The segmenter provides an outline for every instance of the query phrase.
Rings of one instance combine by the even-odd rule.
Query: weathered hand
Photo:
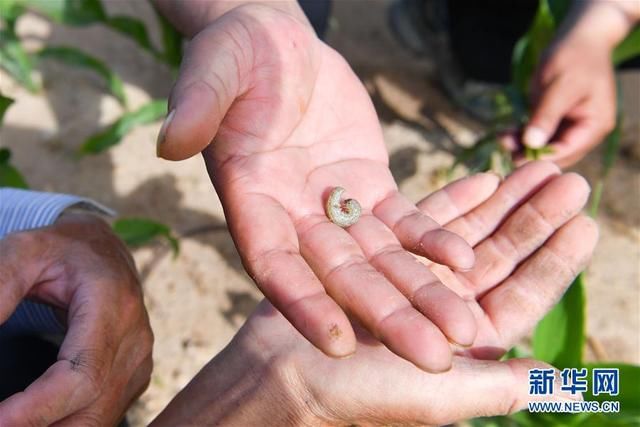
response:
[[[124,245],[111,231],[107,224],[92,215],[80,214],[64,214],[54,225],[40,229],[12,234],[0,240],[0,324],[4,322],[25,297],[50,304],[66,312],[68,329],[58,355],[58,361],[24,391],[16,394],[0,403],[0,426],[111,426],[116,424],[131,403],[147,387],[153,365],[151,356],[153,337],[133,261]]]
[[[476,330],[472,315],[463,300],[443,286],[427,268],[416,262],[410,251],[461,270],[473,267],[474,253],[463,239],[445,230],[399,193],[388,167],[388,157],[375,111],[366,91],[342,57],[315,37],[308,25],[296,17],[267,6],[251,5],[232,9],[196,35],[188,47],[176,85],[172,91],[169,116],[159,138],[159,154],[165,158],[181,159],[203,151],[211,179],[222,201],[229,227],[245,266],[265,295],[306,338],[329,355],[344,356],[355,351],[355,336],[345,312],[350,314],[392,351],[426,370],[441,371],[450,368],[451,356],[448,340],[467,346],[473,342]],[[345,230],[331,223],[323,210],[328,193],[338,185],[345,188],[347,197],[358,199],[363,213],[357,224]]]
[[[538,162],[524,166],[499,186],[496,176],[481,174],[457,182],[419,202],[420,208],[451,229],[461,233],[475,245],[477,264],[471,272],[457,273],[441,266],[430,266],[445,285],[466,299],[478,321],[478,335],[472,346],[454,357],[452,369],[446,373],[432,374],[420,370],[393,354],[364,330],[357,328],[358,344],[355,356],[340,360],[331,359],[320,353],[301,337],[269,303],[262,303],[227,348],[211,361],[159,416],[154,426],[189,425],[333,425],[446,424],[466,418],[510,413],[521,409],[534,397],[528,395],[528,370],[547,365],[532,360],[520,359],[499,362],[495,360],[522,338],[561,296],[590,257],[597,239],[597,229],[593,221],[579,213],[588,196],[588,186],[582,178],[573,174],[560,175],[556,166]],[[560,387],[555,387],[556,394],[543,398],[555,400],[581,398],[558,393]]]

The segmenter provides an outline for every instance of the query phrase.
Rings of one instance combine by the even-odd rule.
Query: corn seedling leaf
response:
[[[637,420],[640,415],[640,366],[621,363],[590,363],[583,365],[590,371],[588,376],[590,385],[593,378],[592,374],[593,368],[611,368],[619,370],[619,394],[615,397],[605,394],[592,395],[593,389],[591,386],[584,395],[585,401],[601,401],[615,400],[619,401],[621,406],[619,416],[623,418],[635,417]]]
[[[26,11],[22,4],[20,0],[5,0],[0,2],[0,21],[7,25],[6,26],[7,30],[13,34],[15,34],[15,25],[18,18]]]
[[[39,87],[33,80],[31,75],[33,68],[32,60],[29,54],[25,51],[16,35],[10,29],[0,30],[0,67],[2,68],[18,82],[29,90],[33,92],[37,91]]]
[[[74,26],[83,26],[99,22],[104,22],[106,18],[106,14],[101,4],[100,0],[21,0],[21,3],[27,7],[41,14],[58,23]]]
[[[612,58],[614,65],[618,65],[632,58],[640,55],[640,25],[637,25],[632,32],[628,34],[626,38],[615,48]]]
[[[547,145],[539,148],[532,148],[525,145],[525,158],[529,160],[539,160],[545,155],[553,153],[555,151],[551,145]]]
[[[163,49],[162,56],[165,62],[174,68],[177,68],[180,64],[182,57],[182,43],[183,39],[182,36],[154,6],[154,10],[161,30],[162,43]]]
[[[548,0],[540,0],[538,8],[532,24],[528,31],[525,34],[516,44],[512,58],[512,80],[519,91],[523,94],[528,94],[530,81],[539,62],[541,56],[553,37],[556,26],[556,22],[552,13]]]
[[[560,301],[538,324],[533,335],[532,345],[534,358],[547,362],[559,368],[579,367],[582,363],[582,358],[585,339],[585,306],[584,273],[580,273],[576,278]]]
[[[175,256],[179,251],[179,242],[173,235],[170,229],[167,225],[145,218],[123,218],[114,222],[113,227],[114,232],[128,245],[132,247],[139,247],[150,243],[159,238],[164,238],[170,246]]]
[[[0,125],[2,125],[3,119],[6,112],[9,107],[14,101],[12,98],[7,97],[3,96],[0,92]]]
[[[37,54],[40,59],[52,59],[63,62],[69,65],[86,68],[95,72],[105,79],[109,91],[122,105],[126,105],[126,97],[124,91],[124,86],[122,80],[113,72],[100,60],[75,48],[59,46],[50,46],[40,50]]]
[[[121,16],[114,16],[110,17],[106,20],[106,24],[113,29],[134,40],[142,48],[155,54],[156,52],[152,45],[146,28],[143,22],[135,18],[119,15]]]
[[[137,126],[153,123],[161,118],[166,114],[167,104],[167,100],[156,100],[146,104],[137,110],[123,114],[118,120],[104,130],[89,137],[82,145],[79,150],[79,155],[93,154],[97,154],[120,142],[122,138]]]
[[[9,149],[5,148],[0,148],[0,187],[9,187],[27,189],[28,185],[25,179],[19,171],[10,163],[11,153]]]

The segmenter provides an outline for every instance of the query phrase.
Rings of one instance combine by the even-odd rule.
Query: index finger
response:
[[[339,306],[326,292],[322,284],[300,253],[297,236],[291,217],[278,201],[266,195],[252,194],[240,200],[228,199],[226,205],[231,214],[227,216],[230,229],[245,267],[257,285],[267,298],[292,324],[302,335],[323,352],[334,357],[344,357],[354,352],[356,343],[354,333],[348,318]],[[245,206],[254,206],[250,211]]]
[[[43,252],[47,246],[46,242],[32,230],[8,235],[0,241],[0,324],[4,323],[9,317],[35,284],[41,279],[47,264],[43,256]]]

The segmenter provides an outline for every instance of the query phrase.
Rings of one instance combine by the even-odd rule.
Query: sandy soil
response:
[[[155,355],[156,366],[150,388],[130,412],[133,427],[145,425],[194,374],[207,361],[223,348],[261,297],[242,268],[226,229],[220,204],[198,157],[175,165],[155,158],[155,140],[160,124],[138,127],[117,147],[104,154],[79,161],[72,154],[84,138],[115,119],[123,111],[113,99],[104,95],[103,83],[91,73],[44,61],[38,70],[45,89],[35,96],[21,89],[4,74],[0,74],[0,91],[18,100],[6,116],[6,124],[0,131],[0,142],[14,151],[14,160],[35,189],[79,194],[91,197],[118,210],[121,215],[151,217],[166,223],[183,236],[180,255],[174,259],[158,247],[135,250],[135,258],[143,274],[147,302],[156,336]],[[393,172],[402,190],[416,200],[444,183],[442,171],[452,163],[450,133],[463,142],[472,141],[481,128],[451,105],[431,78],[435,65],[428,59],[416,60],[396,45],[385,25],[385,1],[338,1],[328,42],[344,54],[369,88],[379,112],[390,154]],[[640,75],[624,75],[627,124],[623,153],[607,183],[600,222],[601,240],[588,273],[588,333],[594,343],[587,352],[589,358],[640,363],[640,172]],[[167,97],[172,80],[171,72],[139,49],[133,43],[98,26],[79,29],[64,29],[30,15],[19,23],[19,31],[31,46],[65,44],[83,48],[106,61],[125,81],[131,109],[153,98]],[[153,17],[145,2],[108,1],[108,10],[138,15],[153,26]],[[592,180],[599,174],[599,155],[594,153],[576,168]]]

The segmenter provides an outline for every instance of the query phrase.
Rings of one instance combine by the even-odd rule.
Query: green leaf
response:
[[[513,52],[512,63],[512,79],[516,87],[524,94],[528,94],[530,81],[543,52],[551,41],[555,31],[556,23],[550,7],[548,0],[540,0],[537,12],[531,26],[525,35],[517,42]]]
[[[113,29],[136,41],[142,48],[155,53],[155,51],[150,41],[149,35],[143,22],[134,18],[126,16],[113,16],[106,19],[106,24]]]
[[[548,0],[549,8],[552,15],[556,23],[562,23],[566,16],[567,16],[573,2],[572,0]]]
[[[534,358],[547,362],[559,368],[576,367],[581,366],[585,336],[585,307],[584,274],[580,273],[576,278],[560,301],[538,324],[534,332],[532,344]]]
[[[160,237],[165,238],[171,247],[175,256],[179,251],[179,242],[172,234],[170,229],[167,225],[144,218],[123,218],[114,222],[113,227],[114,232],[128,245],[132,247],[137,247],[148,244]]]
[[[589,416],[584,418],[578,425],[580,427],[636,427],[640,425],[640,417],[615,414],[609,413],[611,414],[596,413],[598,414],[588,414]]]
[[[525,158],[529,160],[536,160],[540,159],[544,155],[553,153],[553,147],[549,145],[538,148],[532,148],[525,145]]]
[[[182,36],[157,9],[154,4],[154,10],[159,23],[162,35],[162,39],[163,51],[162,55],[165,62],[175,68],[179,67],[182,57]]]
[[[0,148],[0,187],[28,188],[28,184],[20,172],[13,166],[9,162],[11,155],[10,149],[4,148]]]
[[[118,120],[104,130],[88,138],[79,149],[79,153],[82,155],[99,153],[120,142],[122,138],[134,128],[138,126],[154,122],[162,117],[166,114],[167,104],[167,100],[155,100],[143,106],[136,111],[123,114]]]
[[[452,167],[452,169],[459,164],[465,164],[469,170],[469,173],[473,173],[490,170],[492,165],[492,157],[493,153],[499,150],[499,144],[495,134],[493,133],[489,133],[476,142],[473,146],[462,149],[458,154]]]
[[[615,49],[612,56],[613,63],[617,66],[621,63],[634,57],[640,55],[640,24],[634,28],[634,29]]]
[[[122,105],[126,105],[126,97],[124,91],[124,86],[122,80],[113,72],[100,60],[77,49],[70,47],[57,46],[55,47],[46,47],[37,53],[40,58],[47,59],[53,59],[64,62],[70,65],[87,68],[95,72],[105,79],[109,91]]]
[[[26,10],[22,5],[20,0],[2,0],[0,3],[0,21],[6,23],[7,28],[11,33],[15,33],[15,25],[17,20]]]
[[[527,358],[531,357],[531,355],[519,346],[514,346],[514,347],[510,349],[507,353],[505,353],[501,359],[501,360],[505,360],[519,358]]]
[[[138,45],[154,54],[158,58],[162,56],[152,45],[147,29],[142,21],[134,17],[119,15],[109,17],[102,6],[100,0],[19,0],[29,7],[56,22],[73,26],[83,26],[96,23],[103,23],[112,29],[134,40]]]
[[[602,167],[601,174],[594,186],[591,196],[591,200],[589,208],[589,215],[595,218],[598,212],[604,187],[605,180],[614,164],[619,152],[622,127],[622,115],[620,112],[621,108],[618,105],[618,114],[616,122],[616,126],[609,134],[606,138],[603,144]],[[618,100],[620,100],[620,95],[618,92]]]
[[[32,62],[29,54],[25,51],[20,42],[13,32],[9,30],[0,30],[0,66],[18,82],[24,86],[29,90],[33,92],[38,91],[38,86],[33,80],[31,76],[33,68]]]
[[[0,125],[2,125],[3,119],[7,109],[14,101],[12,98],[10,98],[3,96],[0,92]]]
[[[599,401],[612,400],[620,402],[620,415],[627,417],[631,416],[636,417],[640,417],[640,366],[620,363],[591,363],[585,365],[589,370],[589,383],[591,386],[592,376],[592,369],[597,368],[615,368],[619,369],[619,392],[618,396],[610,396],[605,394],[601,394],[593,397],[591,387],[584,395],[584,401]]]
[[[106,19],[106,14],[101,4],[100,0],[21,0],[24,5],[59,23],[75,26],[83,26],[99,22],[104,22]]]
[[[617,117],[615,128],[608,134],[604,142],[604,149],[602,161],[602,176],[606,177],[611,169],[617,158],[619,152],[622,130],[623,119],[622,118],[622,114],[619,113]]]

